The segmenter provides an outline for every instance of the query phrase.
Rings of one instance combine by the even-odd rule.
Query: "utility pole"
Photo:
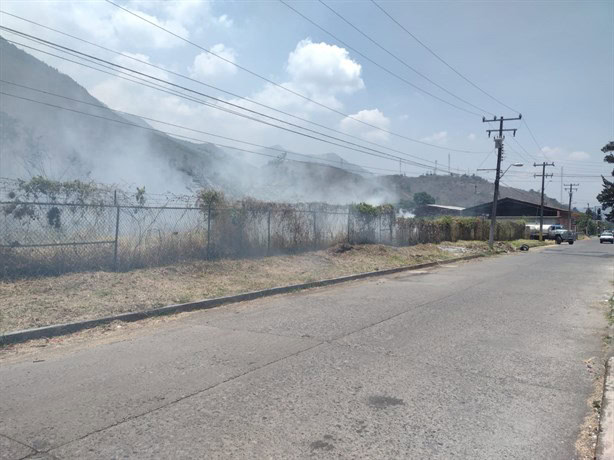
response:
[[[553,177],[553,174],[545,174],[545,166],[555,166],[554,163],[549,163],[543,162],[540,164],[534,163],[534,167],[541,166],[542,168],[542,175],[534,174],[534,177],[541,177],[542,179],[541,195],[540,214],[540,219],[539,240],[543,242],[543,223],[544,201],[545,177]]]
[[[438,161],[439,160],[435,160],[434,176],[435,175],[437,175]]]
[[[448,174],[452,175],[451,174],[451,170],[450,157],[450,153],[448,153]]]
[[[498,133],[498,137],[494,138],[496,149],[497,147],[497,161],[496,174],[494,188],[494,197],[492,206],[489,239],[489,248],[492,249],[494,245],[494,239],[496,227],[496,220],[497,206],[499,191],[500,174],[503,151],[503,143],[504,137],[503,132],[512,131],[514,136],[515,136],[517,128],[509,129],[504,129],[503,125],[505,121],[521,120],[523,115],[519,114],[519,116],[514,118],[505,118],[502,116],[498,118],[495,116],[491,119],[488,120],[483,116],[483,123],[499,122],[499,129],[488,129],[487,131],[490,138],[492,132]]]
[[[568,218],[568,230],[572,231],[571,230],[571,209],[573,192],[574,190],[578,190],[577,186],[579,186],[579,184],[575,184],[571,183],[573,184],[565,184],[565,188],[569,187],[569,197]]]

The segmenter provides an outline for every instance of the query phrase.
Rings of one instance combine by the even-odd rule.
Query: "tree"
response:
[[[597,197],[598,201],[602,204],[604,211],[609,208],[610,212],[605,214],[606,219],[611,222],[614,222],[614,181],[609,181],[602,175],[603,185],[603,189]],[[609,152],[614,152],[614,141],[611,141],[601,149],[603,153],[607,153],[604,158],[604,161],[611,164],[614,164],[614,154]],[[614,178],[614,168],[612,171],[612,175]]]
[[[576,222],[578,231],[584,232],[588,235],[592,235],[598,232],[598,228],[597,224],[594,219],[594,214],[590,208],[587,208],[585,213],[576,212],[578,213],[572,213],[573,218]]]
[[[413,201],[414,201],[416,205],[421,205],[434,204],[436,200],[432,196],[425,192],[419,192],[414,194],[414,196]]]

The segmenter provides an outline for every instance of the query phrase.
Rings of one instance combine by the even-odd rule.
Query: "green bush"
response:
[[[488,239],[489,235],[490,221],[476,217],[459,217],[446,216],[436,219],[412,218],[396,218],[397,240],[398,245],[429,243],[439,243],[443,241],[473,240],[484,241]],[[495,239],[504,241],[524,238],[526,225],[523,221],[499,221],[496,226]]]

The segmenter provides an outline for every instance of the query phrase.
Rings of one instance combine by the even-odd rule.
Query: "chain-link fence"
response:
[[[193,207],[147,206],[73,203],[14,202],[0,202],[0,278],[59,273],[91,269],[124,270],[142,267],[163,265],[181,261],[227,257],[252,257],[325,248],[347,240],[365,243],[392,243],[391,222],[395,219],[391,214],[368,220],[352,214],[350,208],[326,205],[293,207],[262,204],[256,207]]]
[[[0,278],[53,274],[84,270],[127,270],[140,267],[157,266],[183,261],[228,257],[237,258],[289,253],[326,248],[342,242],[399,245],[463,240],[484,240],[488,238],[488,222],[478,218],[432,220],[396,218],[392,207],[370,208],[365,212],[358,206],[299,205],[291,206],[272,203],[263,203],[230,207],[196,206],[184,207],[70,203],[52,203],[7,201],[0,203]],[[497,239],[508,240],[524,237],[524,224],[507,222],[497,226]]]

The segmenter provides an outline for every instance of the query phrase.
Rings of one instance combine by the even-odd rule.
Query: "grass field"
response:
[[[293,255],[278,256],[255,259],[204,261],[177,264],[118,273],[98,271],[0,282],[0,333],[148,309],[161,306],[328,278],[447,259],[467,255],[487,252],[487,244],[483,242],[460,242],[455,243],[425,244],[407,247],[394,247],[382,245],[339,245],[328,249]],[[498,242],[496,251],[509,253],[525,243],[533,247],[541,244],[533,240],[521,240],[510,242]]]

